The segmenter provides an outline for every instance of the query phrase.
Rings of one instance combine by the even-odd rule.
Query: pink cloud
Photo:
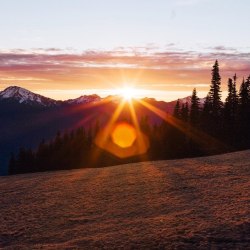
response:
[[[97,87],[106,82],[117,82],[123,74],[129,79],[136,78],[140,72],[140,79],[141,83],[150,83],[161,84],[178,83],[190,85],[200,83],[209,84],[210,80],[210,71],[215,59],[218,59],[221,67],[221,72],[224,79],[224,85],[226,84],[227,78],[232,76],[236,71],[241,77],[249,75],[250,71],[250,53],[242,53],[224,48],[220,46],[209,52],[202,53],[193,51],[172,51],[174,50],[162,51],[158,50],[151,45],[147,47],[125,48],[120,48],[110,51],[100,51],[90,50],[79,53],[74,53],[71,51],[63,51],[57,48],[29,50],[0,51],[0,78],[13,77],[21,79],[28,78],[47,79],[55,84],[61,84],[64,82],[72,82],[73,85],[78,82],[82,82],[93,83]]]

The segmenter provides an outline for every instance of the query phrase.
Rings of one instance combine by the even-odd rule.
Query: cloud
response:
[[[154,84],[155,87],[167,87],[171,85],[171,86],[180,87],[189,87],[187,88],[192,87],[190,88],[198,87],[203,87],[201,88],[205,87],[206,88],[210,85],[207,83],[195,83],[191,84],[179,83],[175,84],[177,83],[171,83],[169,84]],[[147,86],[149,85],[144,85]]]
[[[46,82],[50,80],[48,79],[41,78],[29,77],[22,77],[24,78],[16,77],[1,77],[1,74],[0,77],[0,81],[30,81],[35,82],[37,81],[41,82],[46,81]]]
[[[250,53],[241,52],[221,46],[210,48],[209,52],[186,51],[174,50],[174,44],[169,45],[165,50],[159,49],[153,44],[143,47],[134,47],[126,48],[122,47],[107,51],[95,50],[88,50],[78,53],[72,50],[62,50],[57,48],[24,50],[20,49],[5,51],[0,51],[0,81],[13,81],[24,84],[26,86],[35,83],[50,88],[52,86],[66,88],[72,88],[84,86],[95,88],[103,87],[107,85],[111,87],[125,81],[136,81],[140,84],[150,84],[154,83],[156,88],[178,88],[191,87],[200,83],[209,85],[211,76],[210,72],[215,59],[219,60],[222,75],[224,79],[224,86],[226,86],[227,78],[232,76],[236,71],[241,77],[249,75],[250,71]],[[197,87],[204,88],[204,84]]]
[[[206,49],[214,51],[225,51],[230,52],[228,51],[234,52],[238,52],[238,51],[237,49],[233,47],[229,47],[221,45],[217,45],[219,46],[209,47],[206,48]]]

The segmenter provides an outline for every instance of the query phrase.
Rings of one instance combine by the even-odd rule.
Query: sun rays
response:
[[[91,157],[94,163],[98,159],[101,153],[100,149],[110,153],[115,156],[122,159],[125,158],[137,156],[142,156],[147,158],[147,152],[150,146],[148,135],[145,135],[141,130],[139,119],[142,115],[136,113],[143,107],[150,111],[153,114],[161,118],[161,120],[174,127],[186,135],[187,138],[196,142],[205,148],[216,146],[217,147],[224,147],[221,142],[203,132],[193,127],[187,122],[177,119],[170,114],[154,105],[139,97],[143,96],[143,90],[135,88],[135,82],[123,84],[120,89],[114,89],[117,95],[107,97],[96,103],[84,105],[76,108],[73,112],[78,112],[84,109],[91,111],[92,108],[99,106],[107,105],[108,109],[107,113],[109,118],[96,135],[94,141],[97,148]],[[91,117],[95,116],[98,120],[98,114],[89,114],[82,122],[88,121]]]
[[[205,148],[214,147],[226,147],[222,143],[211,136],[193,127],[187,122],[185,122],[176,118],[164,111],[156,107],[144,100],[139,98],[135,98],[135,89],[130,88],[126,88],[123,94],[123,98],[122,98],[110,120],[102,131],[98,135],[95,141],[97,146],[121,158],[123,158],[145,154],[148,150],[150,145],[147,136],[142,133],[136,112],[135,103],[140,104],[159,117],[165,122],[176,128],[192,140],[196,142],[200,145]],[[127,122],[123,123],[119,122],[119,118],[122,112],[126,106],[128,107],[131,120],[130,124]]]
[[[120,158],[125,158],[143,154],[146,153],[149,147],[149,142],[146,135],[145,136],[139,127],[137,117],[134,110],[132,101],[127,102],[127,101],[124,97],[118,105],[114,113],[106,125],[97,135],[95,139],[96,145],[101,148]],[[120,116],[125,107],[125,105],[129,105],[130,114],[132,122],[122,122],[118,120]],[[97,153],[94,158],[98,157]]]
[[[226,145],[225,145],[221,142],[215,138],[199,130],[192,126],[187,122],[181,121],[183,120],[178,119],[171,115],[154,106],[147,102],[141,99],[136,100],[145,107],[161,118],[162,120],[181,131],[184,134],[189,138],[193,140],[199,144],[202,148],[207,148],[205,149],[212,148],[226,148]]]

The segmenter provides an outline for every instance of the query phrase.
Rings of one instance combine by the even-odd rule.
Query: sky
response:
[[[0,0],[0,91],[11,85],[17,85],[56,99],[65,99],[77,97],[84,94],[96,93],[102,96],[112,94],[124,85],[135,86],[141,94],[161,100],[171,100],[191,94],[193,88],[196,87],[200,96],[204,98],[209,88],[212,66],[215,60],[219,60],[222,78],[222,90],[226,91],[227,79],[237,72],[239,85],[242,78],[250,75],[250,39],[249,32],[250,14],[250,0],[236,1],[232,0],[102,0]]]

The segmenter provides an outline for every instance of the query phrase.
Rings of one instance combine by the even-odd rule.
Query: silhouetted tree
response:
[[[212,77],[211,81],[210,90],[208,94],[208,100],[207,100],[209,103],[210,112],[214,119],[215,118],[219,118],[221,114],[222,106],[221,95],[221,91],[220,87],[221,83],[221,79],[219,71],[219,65],[217,60],[216,60],[212,70]]]
[[[236,85],[237,76],[228,79],[228,95],[225,102],[225,106],[223,107],[221,100],[219,65],[217,59],[212,70],[212,77],[210,89],[204,104],[203,109],[200,108],[200,102],[195,88],[192,93],[190,111],[187,103],[181,105],[179,98],[176,104],[172,116],[167,115],[167,119],[158,124],[153,124],[147,116],[141,117],[139,124],[140,129],[147,135],[151,146],[146,158],[139,156],[124,159],[120,159],[103,150],[98,148],[94,143],[96,135],[102,128],[98,120],[94,125],[87,128],[81,127],[75,129],[71,131],[62,133],[58,132],[53,140],[46,142],[42,141],[36,150],[20,148],[16,156],[12,154],[9,163],[9,173],[13,174],[30,172],[88,167],[100,167],[136,161],[143,159],[151,160],[176,158],[205,155],[212,153],[217,152],[215,148],[217,144],[211,145],[212,140],[208,140],[208,148],[203,141],[202,149],[200,143],[203,138],[198,138],[205,134],[213,137],[234,149],[248,148],[250,144],[250,76],[242,82],[238,96]],[[196,136],[191,136],[193,132]],[[93,156],[96,157],[93,162]]]
[[[239,103],[239,97],[236,86],[237,77],[236,73],[233,78],[233,82],[232,93],[232,99],[234,104],[232,104],[236,107],[236,111],[235,112],[237,111],[237,107]]]
[[[236,73],[233,78],[234,79],[230,78],[228,80],[228,93],[227,97],[225,101],[224,112],[224,121],[223,119],[224,125],[224,132],[223,130],[222,134],[224,137],[224,141],[230,144],[232,144],[232,146],[236,144],[237,140],[234,140],[237,138],[236,133],[238,133],[237,123],[238,109],[238,96],[236,86],[236,78],[237,80]],[[234,136],[232,136],[232,131],[234,131]]]
[[[228,80],[228,95],[225,102],[225,110],[227,114],[228,118],[232,120],[236,118],[236,114],[238,106],[238,96],[236,88],[236,74],[234,77],[234,82],[230,77]]]
[[[189,117],[189,109],[187,101],[185,104],[183,103],[181,108],[180,115],[181,120],[185,121],[186,122],[188,121]]]
[[[193,126],[197,126],[200,116],[200,107],[199,98],[198,98],[196,89],[195,87],[192,93],[191,101],[190,116],[190,122]]]
[[[250,75],[246,80],[245,82],[244,78],[240,88],[239,97],[239,119],[240,123],[239,128],[241,132],[241,143],[243,147],[247,147],[250,143],[249,141],[250,139],[250,132],[249,128],[250,124]]]
[[[202,112],[202,115],[201,126],[205,132],[210,134],[211,135],[216,136],[220,135],[223,126],[222,117],[222,111],[223,105],[221,99],[221,91],[220,87],[221,83],[221,79],[219,71],[219,65],[217,60],[216,60],[212,70],[212,76],[210,88],[209,92],[206,98]]]
[[[249,78],[245,81],[244,78],[240,88],[239,99],[241,108],[244,112],[247,111],[250,101],[250,94],[249,96],[250,91],[250,87]]]
[[[173,116],[174,114],[174,118],[175,117],[179,119],[180,119],[181,115],[180,110],[180,103],[179,99],[178,99],[175,106]]]

